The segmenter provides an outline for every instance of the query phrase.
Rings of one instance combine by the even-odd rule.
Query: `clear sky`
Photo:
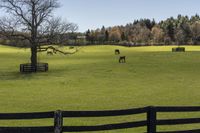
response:
[[[132,22],[136,19],[145,18],[153,19],[154,17],[156,21],[163,20],[172,16],[175,17],[179,14],[191,16],[191,15],[200,14],[200,0],[60,0],[61,8],[55,10],[55,15],[61,17],[65,20],[76,23],[79,27],[79,31],[84,32],[88,29],[92,29],[101,28],[103,25],[107,27],[117,25],[124,25],[128,23]],[[0,16],[4,15],[0,11]]]
[[[168,18],[172,16],[176,17],[179,14],[191,16],[196,14],[196,13],[200,14],[200,0],[60,0],[61,8],[56,10],[56,15],[61,16],[66,19],[79,25],[79,31],[83,32],[89,29],[93,29],[102,27],[102,25],[108,26],[119,25],[124,25],[130,22],[132,22],[136,19],[145,18],[151,18],[149,19],[155,18],[156,21],[162,20]]]

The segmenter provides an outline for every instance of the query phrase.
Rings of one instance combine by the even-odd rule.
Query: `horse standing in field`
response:
[[[119,63],[126,63],[126,56],[120,56],[119,59]]]
[[[47,51],[47,55],[53,55],[53,52],[51,51]]]
[[[119,55],[120,54],[120,50],[118,49],[115,50],[115,55]]]

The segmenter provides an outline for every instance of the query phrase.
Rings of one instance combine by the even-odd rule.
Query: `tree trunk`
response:
[[[37,45],[36,41],[37,35],[37,23],[36,25],[37,21],[37,17],[35,13],[35,9],[36,3],[34,2],[32,2],[32,17],[31,32],[31,39],[32,37],[31,42],[31,64],[34,68],[35,71],[37,71],[36,67],[37,69]]]
[[[32,67],[33,65],[36,69],[37,63],[37,46],[36,45],[32,45],[31,50],[31,61]]]

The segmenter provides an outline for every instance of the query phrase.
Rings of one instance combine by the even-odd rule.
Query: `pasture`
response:
[[[47,56],[45,52],[38,55],[40,62],[49,62],[49,70],[47,73],[25,74],[19,73],[19,64],[29,62],[30,54],[29,49],[22,49],[0,46],[0,113],[25,112],[36,112],[60,110],[106,110],[123,109],[148,106],[152,105],[157,106],[188,106],[186,105],[196,106],[200,106],[200,47],[196,46],[186,46],[186,53],[171,53],[172,46],[133,47],[131,48],[116,46],[93,46],[81,47],[78,53],[71,55],[66,55],[59,54],[51,56]],[[97,118],[65,119],[64,125],[89,125],[124,122],[138,120],[147,116],[139,115],[135,117],[127,116],[123,117]],[[0,126],[36,125],[36,126],[53,124],[52,120],[19,121],[0,121]],[[165,114],[161,116],[162,118],[185,117],[199,117],[200,113],[179,113],[177,114]],[[145,131],[144,127],[143,128],[133,129],[110,131],[105,131],[105,133],[112,133],[116,132],[123,133],[141,133]],[[172,128],[166,127],[159,127],[160,130],[187,129],[200,127],[199,125],[176,126]],[[119,64],[118,61],[119,56],[114,54],[114,49],[120,49],[121,55],[125,55],[127,63]],[[66,50],[69,48],[65,47],[61,50]]]

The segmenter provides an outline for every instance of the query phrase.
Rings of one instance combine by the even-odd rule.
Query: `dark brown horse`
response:
[[[120,56],[119,59],[119,63],[126,63],[126,56]]]
[[[120,54],[120,50],[118,49],[115,50],[115,55],[119,55]]]
[[[51,51],[47,51],[47,55],[53,55],[53,52]]]

